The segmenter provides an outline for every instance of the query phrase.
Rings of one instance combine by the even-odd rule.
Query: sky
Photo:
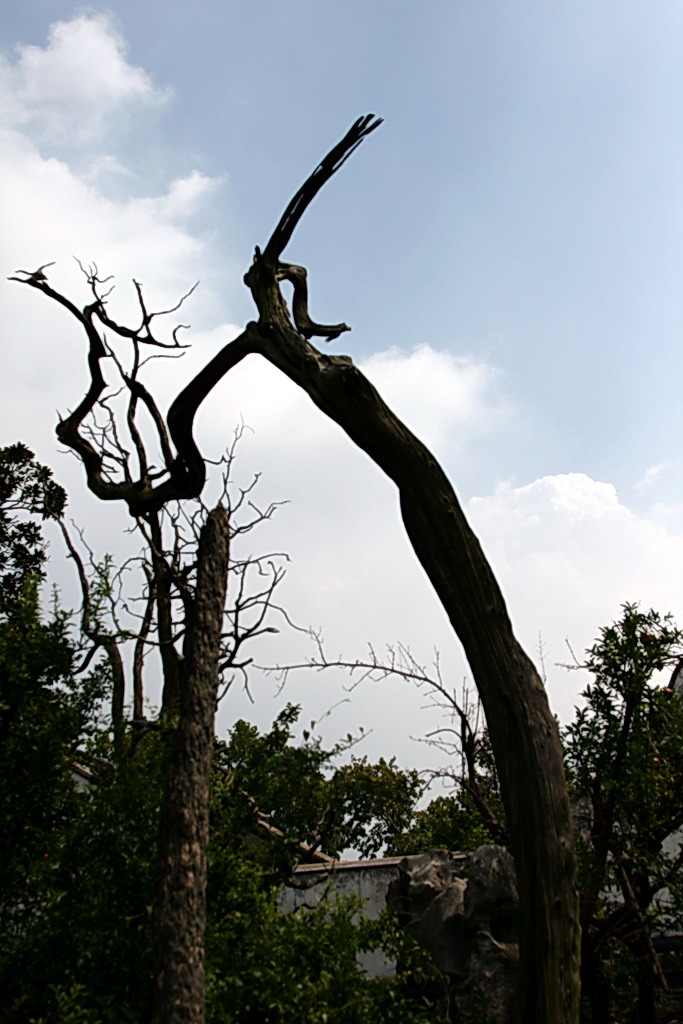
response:
[[[5,277],[53,260],[49,281],[81,303],[88,299],[74,256],[116,277],[112,313],[134,318],[132,279],[143,282],[151,308],[170,307],[197,279],[201,283],[182,310],[192,348],[182,361],[152,366],[152,382],[164,402],[256,313],[241,278],[299,184],[359,115],[372,112],[386,119],[309,207],[284,256],[308,267],[312,316],[323,322],[347,321],[354,329],[334,343],[334,353],[350,355],[443,464],[502,585],[518,637],[544,673],[552,709],[567,723],[586,679],[560,666],[584,651],[627,601],[683,618],[683,441],[681,332],[683,327],[683,10],[678,0],[486,0],[387,1],[151,0],[81,7],[58,0],[26,0],[5,7],[0,25],[0,164],[3,354],[0,445],[22,440],[51,468],[70,493],[70,511],[94,550],[122,560],[136,546],[125,509],[103,505],[86,491],[78,463],[60,450],[53,433],[58,413],[76,406],[87,383],[84,339],[62,310]],[[287,501],[252,542],[254,551],[287,552],[290,560],[279,598],[292,620],[323,631],[329,656],[353,660],[401,643],[427,668],[437,656],[445,684],[458,688],[469,675],[460,648],[404,536],[393,485],[279,373],[251,356],[207,401],[198,421],[203,451],[217,458],[242,421],[249,427],[238,449],[238,478],[260,473],[260,501]],[[285,688],[254,671],[250,699],[234,687],[221,704],[220,728],[244,715],[265,728],[287,700],[302,704],[304,726],[314,720],[326,741],[363,727],[368,735],[356,752],[426,768],[438,755],[421,741],[444,721],[425,693],[402,681],[366,682],[350,693],[341,674],[292,673]],[[253,652],[260,664],[297,662],[312,653],[304,635],[282,629]],[[52,540],[53,572],[68,602],[78,600],[72,573]]]

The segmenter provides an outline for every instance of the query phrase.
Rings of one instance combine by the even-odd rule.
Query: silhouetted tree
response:
[[[89,277],[95,299],[81,310],[49,285],[43,268],[15,277],[63,305],[81,324],[89,339],[90,388],[81,402],[57,427],[58,438],[81,457],[90,489],[103,500],[124,500],[133,516],[151,520],[169,501],[198,496],[204,485],[207,467],[193,437],[194,416],[206,397],[228,372],[249,354],[260,354],[302,388],[397,485],[405,528],[417,555],[431,581],[464,648],[486,713],[517,870],[521,904],[519,989],[516,1013],[518,1021],[572,1024],[578,1019],[579,923],[573,831],[559,735],[538,673],[514,636],[500,588],[448,480],[432,454],[391,411],[349,357],[324,355],[310,343],[313,337],[336,338],[349,326],[315,324],[309,313],[306,269],[280,259],[305,209],[358,145],[382,122],[371,115],[360,118],[317,167],[291,200],[263,251],[258,248],[245,278],[259,314],[236,339],[225,345],[177,396],[165,422],[138,377],[140,346],[161,344],[150,332],[154,315],[148,312],[137,284],[143,323],[137,329],[124,328],[109,317],[96,270]],[[135,353],[133,371],[126,376],[131,432],[138,465],[134,476],[128,468],[115,479],[104,455],[84,432],[83,423],[106,389],[99,362],[109,354],[102,329],[131,340]],[[146,407],[156,426],[163,470],[154,469],[138,442],[133,419],[138,403]],[[158,1006],[156,1013],[168,1022],[196,1020],[194,997],[183,1002]],[[294,287],[291,315],[280,290],[283,280]],[[190,758],[186,770],[195,775]],[[179,346],[176,332],[170,345]]]

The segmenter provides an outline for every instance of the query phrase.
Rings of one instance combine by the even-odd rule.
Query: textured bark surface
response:
[[[252,327],[235,343],[235,356],[243,349],[261,353],[296,383],[391,477],[398,487],[402,517],[414,550],[436,591],[463,646],[484,707],[500,779],[520,893],[520,969],[516,1019],[522,1024],[574,1024],[578,1021],[579,931],[573,827],[558,729],[537,671],[515,638],[500,589],[478,541],[469,526],[450,483],[430,452],[387,407],[373,387],[347,357],[331,357],[318,352],[284,320],[274,293],[263,280],[263,269],[254,267],[249,281],[259,306],[269,311],[267,322]]]
[[[205,1011],[204,938],[211,753],[213,746],[219,655],[228,566],[228,519],[225,510],[219,507],[210,513],[200,535],[196,595],[185,647],[184,671],[179,718],[170,756],[165,796],[160,819],[158,858],[158,885],[153,923],[154,962],[152,1024],[203,1024]]]
[[[260,353],[303,389],[397,485],[404,524],[416,554],[435,589],[465,651],[484,708],[499,776],[517,875],[520,900],[519,928],[520,968],[515,1017],[520,1024],[577,1024],[579,1017],[579,970],[580,930],[572,815],[567,792],[560,736],[540,676],[515,638],[500,588],[444,472],[430,452],[392,412],[348,356],[324,356],[309,343],[311,336],[338,337],[348,325],[320,326],[308,317],[306,271],[279,260],[304,210],[324,184],[379,122],[369,116],[359,119],[296,192],[262,253],[258,249],[245,281],[253,296],[260,318],[206,367],[204,386],[249,351]],[[294,286],[293,319],[289,313],[277,282],[287,278]]]

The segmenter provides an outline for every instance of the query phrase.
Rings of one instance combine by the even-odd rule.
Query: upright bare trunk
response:
[[[204,937],[206,916],[206,882],[211,760],[213,744],[219,656],[228,566],[228,516],[221,507],[211,511],[200,535],[196,593],[184,651],[184,675],[180,696],[180,714],[170,754],[164,801],[160,816],[157,890],[153,921],[153,965],[152,1024],[203,1024],[205,1017]]]

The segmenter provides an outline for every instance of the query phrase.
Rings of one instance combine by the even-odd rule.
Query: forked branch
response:
[[[447,478],[431,453],[392,412],[348,356],[326,357],[306,340],[312,336],[337,337],[347,325],[316,325],[308,315],[304,270],[280,263],[281,255],[305,209],[322,187],[380,121],[370,115],[360,118],[317,167],[290,202],[262,254],[259,249],[245,278],[260,315],[236,340],[227,344],[179,394],[167,416],[168,434],[177,452],[166,479],[158,483],[148,478],[113,484],[102,480],[100,456],[82,436],[78,428],[104,388],[99,362],[106,353],[92,320],[98,309],[97,301],[82,312],[46,284],[43,269],[16,279],[40,290],[67,308],[84,327],[90,340],[91,387],[75,413],[60,424],[57,434],[82,457],[91,489],[105,499],[123,498],[134,516],[154,512],[171,499],[198,496],[205,481],[205,464],[192,435],[196,411],[222,377],[248,354],[259,353],[297,384],[397,485],[404,525],[415,551],[463,645],[485,710],[501,785],[520,891],[520,972],[515,1020],[575,1024],[579,1017],[578,982],[579,936],[573,827],[558,729],[537,671],[515,637],[499,585]],[[279,287],[284,279],[294,283],[296,314],[293,321]]]
[[[159,511],[168,501],[198,497],[204,486],[206,475],[205,462],[195,443],[193,433],[194,418],[200,406],[222,377],[247,354],[259,348],[250,329],[219,352],[181,392],[171,406],[165,425],[155,405],[134,372],[125,382],[131,393],[129,425],[135,441],[134,413],[138,399],[147,407],[156,426],[165,463],[165,473],[150,474],[143,459],[137,479],[110,480],[103,468],[103,454],[81,430],[84,422],[104,393],[107,386],[99,363],[111,355],[94,319],[120,337],[129,339],[135,348],[137,368],[140,344],[176,350],[182,347],[177,340],[178,327],[174,330],[172,343],[161,342],[150,332],[154,317],[177,311],[196,286],[189,290],[175,306],[160,313],[149,313],[139,281],[134,282],[141,314],[140,327],[132,328],[120,324],[107,314],[106,303],[111,289],[102,290],[109,280],[100,278],[96,267],[82,268],[95,299],[82,309],[49,285],[45,271],[52,263],[46,263],[34,271],[18,270],[10,279],[36,288],[68,310],[84,329],[89,343],[88,356],[90,386],[77,408],[57,425],[57,435],[60,441],[76,452],[84,466],[89,488],[102,500],[124,500],[133,516]],[[305,210],[323,186],[369,134],[382,123],[380,118],[367,114],[357,120],[342,139],[331,149],[290,201],[262,254],[257,247],[254,267],[263,264],[273,284],[287,279],[294,287],[294,321],[298,331],[306,338],[321,336],[331,339],[350,329],[346,324],[324,325],[315,323],[308,314],[306,272],[303,267],[279,262],[279,257]],[[278,287],[277,303],[287,310]],[[176,448],[174,455],[168,437]]]

